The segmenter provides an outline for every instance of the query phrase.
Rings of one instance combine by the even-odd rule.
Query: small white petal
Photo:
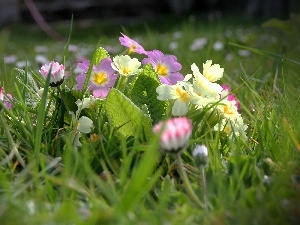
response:
[[[93,121],[89,118],[85,116],[83,116],[78,120],[78,124],[77,129],[79,132],[86,133],[90,133],[91,129],[93,126]]]

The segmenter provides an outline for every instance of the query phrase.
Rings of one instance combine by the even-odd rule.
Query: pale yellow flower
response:
[[[224,72],[224,68],[221,68],[219,64],[213,64],[212,66],[212,60],[207,60],[206,63],[203,64],[203,73],[204,77],[206,77],[209,81],[214,82],[222,78]]]
[[[116,56],[113,58],[113,62],[111,65],[113,69],[123,76],[129,76],[134,75],[140,72],[140,71],[139,67],[141,66],[141,62],[139,60],[135,58],[131,58],[130,56],[126,55],[119,55],[121,56]]]

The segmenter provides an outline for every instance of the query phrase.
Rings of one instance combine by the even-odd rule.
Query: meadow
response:
[[[1,56],[0,77],[2,97],[0,105],[0,225],[32,224],[237,224],[297,224],[300,218],[300,98],[300,56],[300,15],[291,15],[290,20],[244,21],[237,17],[223,17],[218,14],[212,14],[208,17],[195,15],[180,19],[169,16],[150,22],[123,24],[107,22],[70,21],[54,24],[54,28],[65,38],[61,40],[53,40],[31,24],[15,24],[2,29],[0,33],[0,52]],[[151,56],[131,51],[119,40],[123,33],[137,42],[147,51],[157,49],[166,55],[174,55],[181,65],[180,72],[186,79],[176,87],[174,83],[163,84],[160,67],[152,64],[137,64]],[[184,127],[171,127],[171,137],[162,138],[168,125],[157,130],[154,125],[172,118],[188,118],[188,134],[183,132]],[[136,59],[133,64],[141,67],[133,74],[121,68],[117,56],[128,55]],[[118,77],[105,77],[95,71],[107,58],[111,59]],[[64,78],[53,81],[54,64],[46,68],[52,60],[63,66]],[[195,96],[197,81],[209,72],[214,79],[203,82],[212,88],[203,87]],[[115,82],[101,91],[88,82],[92,76],[98,84],[113,78]],[[205,146],[207,152],[195,152],[196,147]],[[204,64],[208,65],[207,60],[213,61],[205,74]],[[179,97],[170,96],[172,86]],[[218,91],[222,84],[230,85],[230,90],[224,88]],[[195,64],[203,74],[196,73]],[[179,129],[174,135],[172,129]]]

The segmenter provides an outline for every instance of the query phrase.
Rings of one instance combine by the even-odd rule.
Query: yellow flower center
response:
[[[184,102],[188,101],[189,100],[189,96],[187,92],[179,88],[176,88],[176,94],[181,101]]]
[[[126,67],[124,67],[121,69],[123,75],[124,74],[128,74],[132,71]]]
[[[234,111],[230,109],[230,106],[229,108],[226,104],[224,107],[223,105],[224,113],[226,114],[230,114],[230,115],[234,114]]]
[[[227,124],[224,128],[224,132],[228,135],[229,135],[231,131],[231,127],[228,125]]]
[[[159,75],[162,76],[166,76],[168,73],[168,68],[165,66],[159,63],[157,66],[156,70]]]
[[[100,86],[106,83],[107,83],[108,79],[105,72],[94,72],[93,81],[95,83]]]
[[[137,46],[132,43],[130,43],[130,45],[129,49],[128,54],[134,53],[136,50]]]

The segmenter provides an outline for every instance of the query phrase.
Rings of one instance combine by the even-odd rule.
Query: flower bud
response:
[[[56,87],[61,85],[64,80],[65,66],[57,62],[51,61],[49,65],[46,64],[42,66],[40,70],[39,71],[40,73],[46,81],[47,76],[51,70],[50,77],[50,86],[52,87]]]
[[[192,125],[190,121],[185,117],[179,117],[175,118],[172,118],[164,122],[162,121],[155,125],[153,129],[154,133],[160,133],[161,131],[160,144],[161,147],[164,151],[169,152],[178,153],[188,145],[188,142],[192,132]]]
[[[204,145],[196,145],[196,147],[194,149],[192,155],[193,153],[194,160],[196,165],[200,167],[206,167],[208,164],[208,150],[206,146]]]
[[[4,105],[7,109],[11,109],[12,108],[12,104],[11,102],[12,98],[13,98],[11,94],[8,94],[4,95],[4,91],[2,86],[0,86],[0,101],[2,101]],[[0,105],[0,109],[1,111],[1,107]]]

